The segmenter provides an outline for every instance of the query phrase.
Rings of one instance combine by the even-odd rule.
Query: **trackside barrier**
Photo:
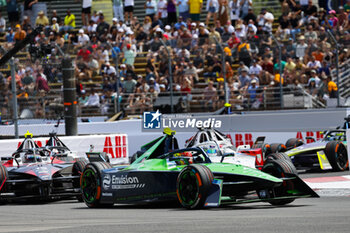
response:
[[[80,156],[85,156],[85,153],[90,150],[90,144],[94,147],[93,151],[98,152],[106,152],[114,163],[122,164],[128,162],[128,138],[127,134],[111,134],[107,135],[102,135],[80,136],[75,136],[59,137],[62,141],[71,151],[76,152]],[[24,139],[11,139],[9,140],[0,140],[0,157],[6,157],[11,156],[13,152],[17,149],[23,140]],[[34,138],[35,142],[40,146],[44,146],[49,138],[47,137],[37,137],[39,138]]]

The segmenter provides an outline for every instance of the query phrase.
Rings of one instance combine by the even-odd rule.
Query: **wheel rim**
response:
[[[340,147],[336,154],[336,161],[340,168],[346,168],[346,167],[348,163],[347,152],[345,148],[345,147],[341,146],[343,147]]]
[[[187,206],[191,206],[192,205],[198,200],[199,194],[199,185],[198,180],[196,176],[196,173],[192,170],[187,170],[183,172],[182,172],[178,185],[178,191],[179,197],[183,205]]]
[[[82,178],[82,182],[81,187],[84,201],[88,202],[86,203],[91,203],[95,201],[97,194],[97,187],[98,187],[96,174],[92,169],[88,169],[84,171]]]

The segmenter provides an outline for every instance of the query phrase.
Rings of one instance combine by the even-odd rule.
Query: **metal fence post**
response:
[[[328,28],[327,30],[329,36],[335,44],[336,58],[336,79],[338,91],[337,92],[337,107],[340,107],[340,93],[339,89],[340,85],[339,80],[339,43],[338,45],[337,41],[332,33]]]
[[[173,96],[173,83],[172,70],[172,66],[171,55],[170,51],[166,45],[162,38],[160,38],[160,40],[162,44],[165,48],[167,52],[168,56],[168,71],[169,75],[170,89],[170,97],[171,113],[175,112],[174,111]]]
[[[72,61],[69,56],[65,56],[62,60],[63,87],[64,101],[64,105],[65,127],[65,131],[67,136],[73,136],[77,135],[77,120],[76,109],[77,105],[76,96],[76,87],[74,73],[74,69]]]
[[[225,99],[225,103],[229,103],[229,95],[227,82],[226,77],[226,62],[225,55],[226,55],[224,50],[222,46],[218,41],[215,35],[214,38],[214,39],[216,43],[219,47],[221,51],[222,63],[222,70],[224,82],[224,91]]]
[[[18,127],[18,113],[17,98],[17,94],[16,89],[17,89],[16,85],[16,81],[15,74],[16,73],[15,68],[14,60],[13,56],[10,60],[11,76],[12,95],[13,112],[14,128],[15,134],[15,138],[17,139],[19,138]]]
[[[280,86],[279,84],[280,90],[280,106],[282,110],[284,107],[283,98],[283,94],[282,77],[282,50],[281,46],[277,40],[271,32],[270,34],[271,36],[275,42],[278,48],[279,52],[279,68],[280,82]]]

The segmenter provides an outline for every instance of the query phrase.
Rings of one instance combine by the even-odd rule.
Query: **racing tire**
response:
[[[273,143],[271,144],[270,145],[270,149],[271,153],[284,152],[287,150],[286,146],[284,144],[280,143]]]
[[[348,158],[347,149],[343,143],[335,141],[331,141],[329,142],[328,142],[325,149],[325,153],[329,162],[332,167],[334,171],[342,171],[346,170],[349,166],[349,162]]]
[[[260,146],[253,145],[252,149],[257,149],[261,148],[262,150],[262,152],[264,160],[267,158],[267,155],[271,154],[271,149],[269,144],[265,143],[266,144],[258,145]]]
[[[72,176],[77,176],[81,177],[82,174],[85,167],[88,163],[88,161],[84,159],[85,160],[79,160],[74,163],[72,169]],[[78,179],[74,179],[73,182],[73,189],[80,188],[80,178]],[[83,202],[83,200],[81,192],[76,197],[79,202]]]
[[[5,191],[5,183],[8,178],[8,172],[6,167],[1,164],[0,165],[0,194],[4,189]],[[2,200],[1,195],[0,198],[0,204],[4,204],[5,202],[5,200]]]
[[[138,151],[134,153],[130,159],[130,164],[131,164],[140,157],[142,156],[144,152],[140,151]]]
[[[280,178],[287,177],[286,174],[293,174],[297,175],[297,171],[294,165],[290,162],[286,160],[268,160],[265,164],[262,169],[262,171],[271,175],[275,177]],[[274,193],[274,197],[278,197],[289,196],[291,195],[287,192],[290,190],[294,190],[294,183],[290,180],[284,180],[282,184],[278,187],[273,188]],[[273,205],[285,205],[290,203],[294,201],[296,199],[294,198],[287,198],[289,199],[285,199],[269,200],[268,202]]]
[[[114,203],[100,203],[101,193],[101,172],[102,170],[112,168],[112,167],[109,163],[105,162],[91,162],[93,163],[88,163],[85,167],[80,180],[80,185],[82,193],[82,198],[86,205],[91,208],[95,208],[110,207],[114,205]]]
[[[271,159],[274,160],[286,160],[292,163],[292,161],[290,157],[285,153],[281,152],[283,153],[274,153],[270,154],[267,156],[267,160]]]
[[[295,138],[291,138],[287,140],[285,145],[287,149],[290,149],[295,148],[304,144],[304,143],[301,139]]]
[[[177,178],[177,186],[176,190],[178,199],[180,203],[184,208],[191,209],[198,209],[203,208],[205,201],[207,197],[214,178],[213,174],[210,169],[202,165],[190,165],[183,168]]]

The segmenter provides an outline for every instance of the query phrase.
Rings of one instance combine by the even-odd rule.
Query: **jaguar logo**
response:
[[[104,176],[103,181],[102,185],[103,183],[103,187],[104,189],[108,189],[110,188],[111,180],[111,176],[107,174],[105,175]]]

